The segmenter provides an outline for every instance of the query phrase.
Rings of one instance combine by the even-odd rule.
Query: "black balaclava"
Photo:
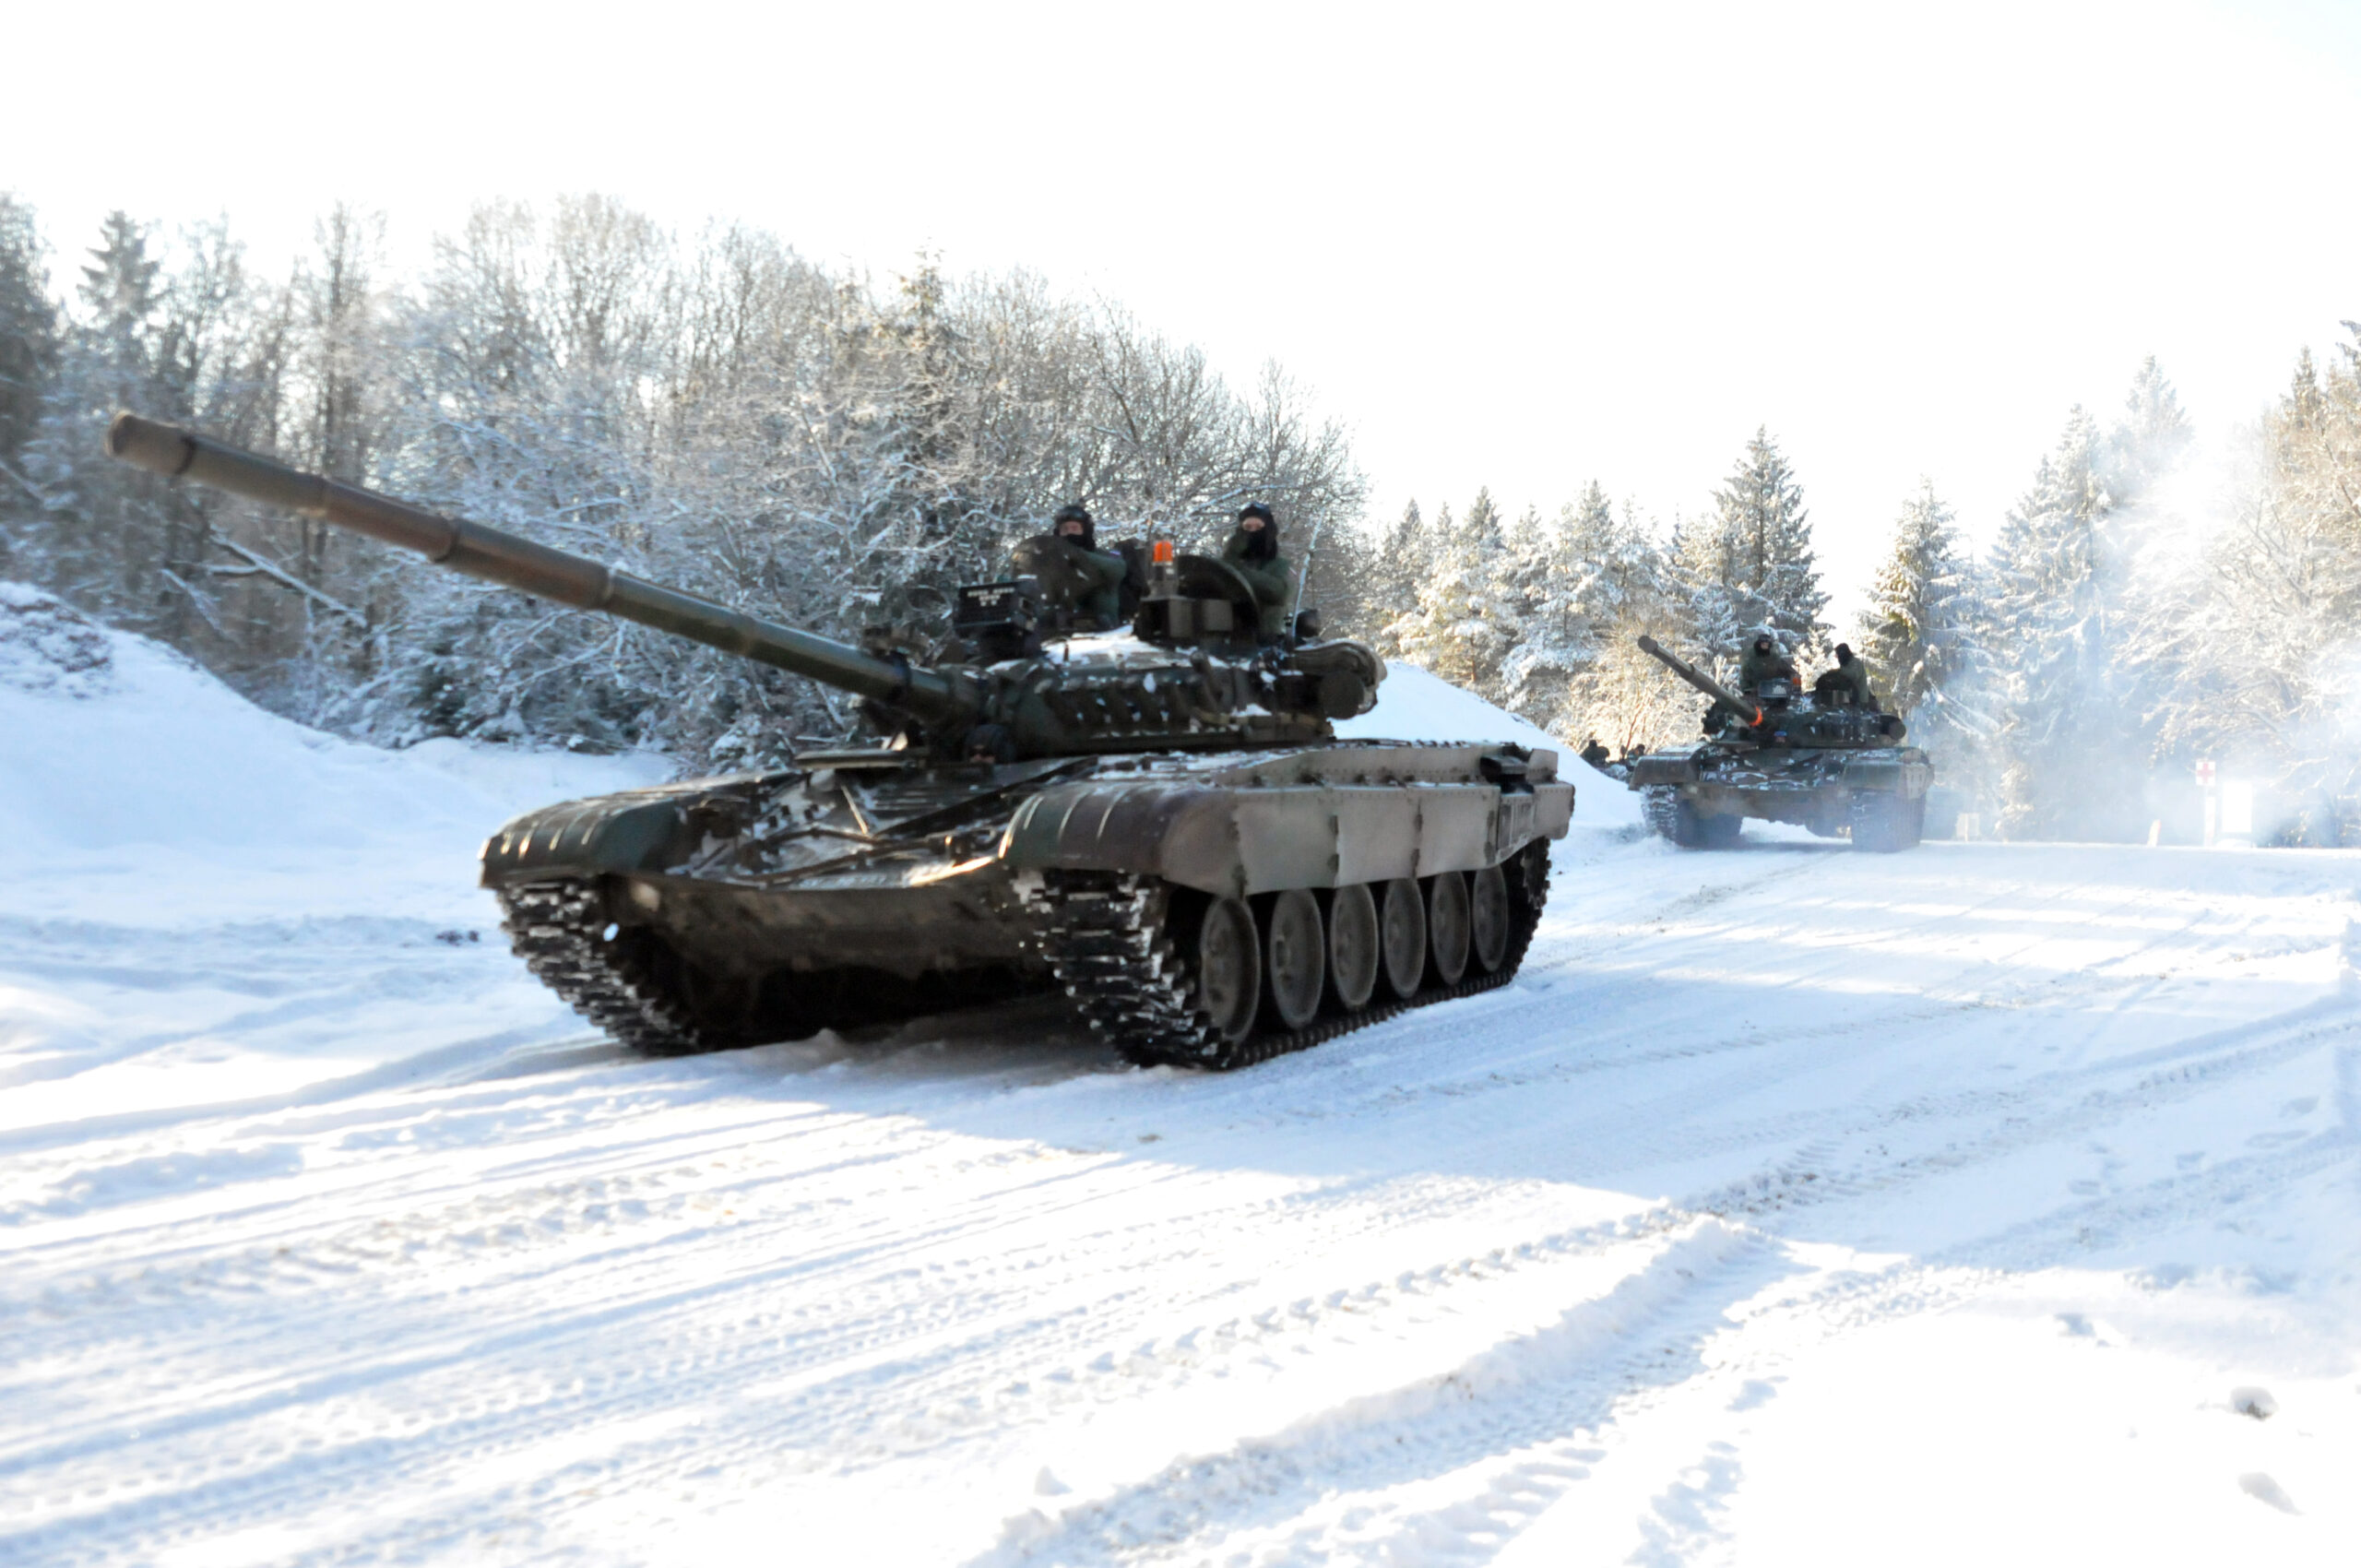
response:
[[[1760,655],[1770,656],[1775,651],[1771,638],[1765,636],[1756,637],[1753,645],[1755,652]]]
[[[1247,534],[1246,557],[1252,560],[1265,560],[1273,558],[1277,552],[1277,523],[1272,508],[1263,503],[1253,503],[1242,507],[1237,517],[1240,524],[1250,516],[1261,518],[1264,526],[1259,530]]]
[[[1854,659],[1854,653],[1847,644],[1841,643],[1836,646],[1834,652],[1837,662],[1840,666]]]
[[[1069,521],[1079,521],[1084,527],[1079,541],[1086,549],[1095,549],[1095,522],[1087,510],[1078,504],[1070,504],[1057,510],[1051,521],[1051,532],[1060,534],[1063,524]]]

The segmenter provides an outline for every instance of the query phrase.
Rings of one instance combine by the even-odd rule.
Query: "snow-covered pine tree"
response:
[[[1684,520],[1675,531],[1677,567],[1691,598],[1691,620],[1714,659],[1732,659],[1758,627],[1774,631],[1791,652],[1801,656],[1823,642],[1827,627],[1821,618],[1828,599],[1821,588],[1801,485],[1767,428],[1760,428],[1715,497],[1712,517]]]
[[[2110,433],[2104,472],[2107,489],[2118,507],[2147,495],[2183,461],[2194,439],[2194,429],[2153,354],[2145,359],[2126,398],[2125,414]]]
[[[2122,628],[2104,587],[2109,571],[2102,527],[2112,501],[2101,476],[2106,452],[2094,421],[2077,407],[2054,451],[2042,459],[2032,488],[2008,516],[1993,553],[1984,643],[1999,666],[2002,696],[1999,736],[2000,831],[2011,837],[2130,837],[2142,828],[2141,758],[2131,731],[2136,715],[2120,686],[2117,643]]]
[[[31,434],[20,452],[21,472],[42,538],[40,585],[120,624],[149,631],[171,588],[160,541],[180,508],[161,483],[103,460],[98,444],[107,418],[119,407],[168,416],[176,414],[163,368],[165,289],[148,230],[117,210],[109,214],[80,273],[72,315]]]
[[[1983,672],[1976,631],[1980,614],[1971,563],[1960,554],[1953,514],[1928,479],[1905,503],[1896,522],[1891,548],[1873,582],[1862,651],[1891,709],[1911,720],[1911,741],[1930,750],[1945,780],[1957,786],[1973,780],[1980,739],[1989,736],[1992,723],[1976,709],[1974,693]]]
[[[1382,532],[1372,553],[1373,561],[1369,574],[1371,585],[1362,604],[1363,630],[1382,653],[1390,655],[1400,652],[1396,631],[1416,610],[1418,584],[1424,579],[1432,547],[1429,527],[1415,498],[1408,500],[1401,516]]]
[[[59,348],[56,312],[46,288],[46,250],[32,209],[7,193],[0,192],[0,522],[35,504],[19,469],[22,451],[32,436],[56,366]],[[11,571],[7,556],[12,530],[0,526],[0,576]]]
[[[1603,492],[1595,480],[1581,500],[1563,508],[1552,524],[1529,512],[1513,537],[1505,577],[1521,630],[1516,644],[1504,658],[1500,676],[1501,705],[1541,728],[1559,733],[1567,720],[1572,684],[1595,655],[1600,628],[1585,588],[1603,570],[1603,552],[1612,547],[1611,522]],[[1602,527],[1594,517],[1594,511],[1608,517]]]
[[[1439,509],[1433,529],[1435,552],[1418,591],[1416,609],[1396,624],[1394,635],[1403,657],[1447,681],[1489,699],[1499,696],[1501,667],[1521,636],[1514,600],[1504,581],[1510,557],[1499,510],[1488,488],[1481,488],[1464,517],[1453,520],[1448,507]]]

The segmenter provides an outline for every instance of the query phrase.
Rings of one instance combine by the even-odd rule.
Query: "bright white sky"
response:
[[[62,264],[110,207],[175,222],[226,211],[262,263],[282,263],[336,198],[384,209],[405,260],[480,198],[604,190],[689,232],[717,215],[769,227],[811,255],[892,271],[931,245],[955,268],[1027,266],[1203,345],[1238,380],[1276,357],[1351,427],[1383,514],[1492,489],[1506,506],[1554,508],[1594,477],[1662,518],[1701,507],[1755,426],[1767,423],[1799,467],[1839,609],[1850,611],[1901,500],[1926,473],[1986,539],[2076,401],[2112,413],[2142,356],[2155,351],[2209,436],[2249,417],[2282,386],[2300,345],[2327,346],[2361,310],[2361,213],[2351,178],[2361,133],[2361,6],[2328,3],[1880,6],[890,6],[115,5],[92,10],[45,0],[8,27],[18,63],[0,104],[0,184],[36,204]]]

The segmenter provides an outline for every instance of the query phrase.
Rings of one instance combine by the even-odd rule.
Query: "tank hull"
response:
[[[798,769],[698,781],[545,807],[508,824],[484,846],[483,882],[504,900],[512,939],[534,970],[587,1015],[635,1046],[665,1052],[799,1038],[823,1028],[884,1022],[1031,989],[1081,993],[1082,1013],[1133,1055],[1229,1066],[1302,1043],[1320,1029],[1296,1017],[1192,1042],[1126,1019],[1155,1003],[1106,997],[1161,982],[1162,969],[1111,980],[1093,967],[1109,944],[1154,946],[1216,906],[1255,911],[1293,891],[1310,894],[1329,921],[1340,897],[1354,914],[1361,890],[1458,878],[1480,898],[1497,882],[1537,914],[1547,860],[1527,851],[1567,832],[1573,790],[1555,778],[1555,755],[1503,746],[1354,742],[1204,754],[1138,754],[958,766],[885,749],[808,755]],[[1115,892],[1145,926],[1111,936],[1075,913],[1105,914]],[[1437,974],[1397,1004],[1463,986],[1465,976]],[[1372,1009],[1337,1004],[1319,1028]]]

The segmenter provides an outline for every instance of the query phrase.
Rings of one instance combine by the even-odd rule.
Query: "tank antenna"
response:
[[[1304,564],[1299,576],[1288,616],[1288,636],[1293,637],[1295,622],[1301,610],[1301,600],[1308,586],[1309,576],[1321,529],[1324,523],[1324,516],[1315,521],[1306,549]]]

